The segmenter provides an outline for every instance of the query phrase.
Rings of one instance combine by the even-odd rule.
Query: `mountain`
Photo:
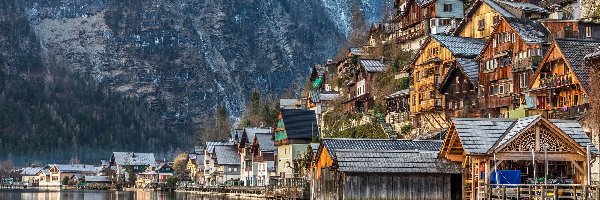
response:
[[[0,81],[0,119],[4,119],[0,124],[0,159],[36,160],[65,159],[76,156],[82,159],[95,160],[114,150],[154,151],[166,154],[189,148],[193,143],[188,141],[196,125],[219,106],[224,106],[235,119],[243,112],[246,98],[252,90],[258,89],[263,93],[279,94],[299,90],[298,85],[303,82],[312,64],[319,63],[332,56],[351,31],[352,4],[359,6],[368,22],[378,21],[382,14],[384,0],[253,0],[235,1],[213,0],[65,0],[57,1],[35,0],[7,0],[0,3],[0,64],[1,68]],[[15,149],[18,144],[27,144],[25,149]],[[134,145],[130,145],[133,138],[142,138]]]

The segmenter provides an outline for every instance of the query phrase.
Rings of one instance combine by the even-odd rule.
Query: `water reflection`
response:
[[[82,199],[89,200],[176,200],[205,200],[228,199],[234,199],[232,198],[227,198],[219,196],[210,196],[193,193],[172,192],[152,191],[111,191],[81,190],[69,190],[47,189],[28,189],[24,190],[0,190],[0,199],[15,200],[78,200]]]

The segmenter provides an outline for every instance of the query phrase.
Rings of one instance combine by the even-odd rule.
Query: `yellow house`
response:
[[[535,104],[535,110],[542,114],[546,114],[550,118],[573,119],[578,117],[589,108],[589,93],[590,89],[589,76],[590,66],[585,63],[584,58],[586,54],[593,51],[600,45],[600,41],[583,40],[573,39],[555,39],[542,61],[539,68],[536,70],[529,94],[532,98],[530,103]]]
[[[196,177],[198,170],[197,158],[194,156],[195,157],[190,157],[188,160],[186,167],[190,174],[190,178],[193,180],[196,180]]]
[[[499,22],[501,18],[511,17],[516,18],[520,18],[537,19],[542,18],[548,15],[548,11],[545,9],[535,5],[534,4],[499,0],[477,0],[469,10],[467,10],[465,16],[455,30],[454,35],[463,37],[480,38],[487,38],[491,35],[495,25]]]
[[[485,41],[481,39],[439,35],[431,35],[424,44],[416,55],[411,65],[413,87],[410,88],[410,110],[413,115],[414,123],[416,128],[424,129],[425,133],[442,129],[447,128],[447,124],[444,115],[445,105],[444,96],[437,90],[450,68],[459,65],[473,65],[467,63],[474,63],[473,59],[480,53],[484,46]]]

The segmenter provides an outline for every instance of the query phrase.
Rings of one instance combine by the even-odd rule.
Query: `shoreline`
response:
[[[174,192],[187,193],[204,195],[208,196],[221,197],[233,198],[246,199],[267,199],[266,195],[262,194],[239,193],[228,193],[212,192],[196,191],[178,190],[174,190]]]

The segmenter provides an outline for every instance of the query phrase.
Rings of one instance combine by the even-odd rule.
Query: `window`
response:
[[[439,26],[447,26],[451,25],[451,19],[440,19],[440,23]]]
[[[444,4],[443,10],[445,11],[443,12],[452,12],[452,4]]]
[[[504,85],[503,84],[499,86],[499,94],[504,94]]]
[[[520,88],[526,88],[527,86],[527,78],[526,73],[523,73],[519,74],[519,84]]]
[[[499,16],[494,16],[493,19],[493,23],[494,25],[498,23],[499,21]]]
[[[478,22],[478,30],[481,31],[485,29],[485,21],[484,19],[480,19]]]
[[[591,38],[592,36],[592,27],[589,26],[585,28],[585,31],[586,37]]]

